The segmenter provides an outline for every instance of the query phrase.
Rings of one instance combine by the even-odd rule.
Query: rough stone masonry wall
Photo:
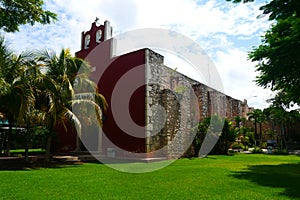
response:
[[[185,104],[181,102],[188,102],[193,91],[192,84],[196,83],[196,82],[177,72],[163,65],[163,56],[148,49],[147,54],[147,69],[146,73],[147,85],[147,109],[146,113],[147,123],[147,131],[146,148],[149,153],[159,149],[163,148],[162,154],[165,156],[174,157],[180,156],[183,151],[184,153],[186,144],[190,142],[188,131],[191,127],[190,123],[187,119],[194,113],[189,111],[194,108],[189,104]]]
[[[163,56],[147,48],[146,59],[146,81],[147,85],[146,94],[147,97],[146,102],[146,121],[147,123],[146,152],[153,152],[164,147],[163,155],[167,155],[170,157],[178,157],[184,150],[185,152],[186,144],[191,142],[190,133],[192,126],[196,124],[189,119],[197,118],[197,122],[202,120],[206,117],[216,114],[222,117],[232,118],[237,115],[241,116],[241,110],[242,102],[228,96],[190,78],[164,65]],[[200,115],[196,116],[198,108],[199,114]]]

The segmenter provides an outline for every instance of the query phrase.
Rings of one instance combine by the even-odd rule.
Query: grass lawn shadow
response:
[[[293,164],[289,164],[269,165],[262,165],[248,166],[244,171],[234,172],[233,177],[240,179],[245,179],[255,183],[259,185],[264,186],[278,188],[282,188],[285,190],[279,195],[285,196],[291,198],[295,198],[300,199],[299,184],[300,186],[300,163]],[[266,189],[266,194],[268,191]]]
[[[25,162],[25,160],[24,159],[20,159],[16,158],[18,159],[1,159],[0,162],[0,171],[5,170],[5,171],[10,170],[8,171],[25,170],[31,170],[43,168],[60,168],[73,166],[77,166],[83,164],[80,162],[46,162],[42,161],[30,162]]]

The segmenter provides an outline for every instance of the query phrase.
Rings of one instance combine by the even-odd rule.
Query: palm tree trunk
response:
[[[29,126],[27,122],[27,126],[25,138],[25,162],[28,162],[29,160],[29,132],[30,134],[29,130]]]
[[[53,121],[55,120],[51,120],[51,125],[49,129],[49,134],[47,138],[46,146],[45,159],[46,162],[50,162],[51,158],[51,146],[53,133],[54,123]]]
[[[5,151],[5,147],[6,135],[7,135],[6,131],[4,131],[1,133],[0,140],[0,155],[2,155],[3,151],[4,149]]]
[[[280,148],[283,149],[283,143],[284,133],[284,129],[283,124],[281,121],[281,126],[280,137],[280,141],[281,139],[280,144]]]
[[[28,145],[28,141],[26,141],[25,146],[25,162],[28,162],[29,160],[29,152]],[[26,140],[27,140],[27,139],[26,138]]]
[[[262,123],[259,123],[260,133],[260,145],[262,148]]]
[[[50,132],[47,138],[46,148],[45,155],[45,160],[46,162],[50,162],[51,152],[52,135],[52,132]]]
[[[286,126],[284,123],[283,128],[283,145],[284,149],[287,149],[286,136],[287,131],[286,130]]]
[[[6,156],[10,156],[11,155],[10,153],[11,145],[12,133],[12,129],[13,125],[12,120],[8,120],[9,122],[9,128],[7,136],[7,141],[5,153]]]
[[[255,118],[254,125],[254,130],[255,128],[254,132],[255,132],[254,138],[255,146],[257,146],[257,123]]]

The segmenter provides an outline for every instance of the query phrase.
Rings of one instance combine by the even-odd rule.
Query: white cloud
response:
[[[259,75],[255,71],[254,63],[250,62],[247,58],[247,53],[244,51],[237,48],[233,48],[225,52],[221,51],[217,51],[217,59],[215,63],[221,76],[224,86],[225,93],[233,97],[242,100],[247,98],[249,104],[258,108],[262,108],[268,105],[265,101],[268,99],[270,99],[273,93],[269,90],[263,89],[257,86],[254,81],[256,76]]]
[[[100,18],[100,23],[107,19],[111,21],[115,33],[119,33],[138,28],[165,28],[175,30],[198,42],[201,46],[211,57],[214,61],[219,71],[224,83],[224,87],[226,92],[233,97],[241,99],[256,95],[260,97],[251,99],[257,106],[261,106],[266,97],[267,92],[257,87],[253,81],[256,75],[254,71],[254,64],[247,60],[247,51],[250,47],[245,48],[245,41],[250,40],[256,40],[258,45],[260,41],[259,37],[270,25],[266,18],[256,19],[261,12],[258,8],[262,5],[257,2],[245,4],[235,4],[221,0],[203,0],[199,1],[187,0],[129,0],[125,1],[121,0],[87,0],[83,1],[73,0],[66,1],[56,0],[45,0],[46,8],[58,14],[59,21],[54,24],[48,25],[22,26],[21,31],[13,34],[5,34],[14,49],[18,51],[35,48],[47,48],[54,49],[57,53],[63,48],[70,48],[73,53],[80,49],[81,38],[81,32],[90,29],[91,24],[96,17]]]

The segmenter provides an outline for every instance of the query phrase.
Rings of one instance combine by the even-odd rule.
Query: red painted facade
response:
[[[102,75],[98,83],[99,92],[104,95],[107,101],[109,106],[103,125],[103,130],[106,135],[112,143],[125,150],[134,152],[137,151],[141,152],[145,152],[145,130],[139,134],[140,138],[129,135],[125,132],[120,129],[115,120],[112,111],[112,106],[111,102],[112,94],[116,85],[120,78],[130,70],[138,66],[145,64],[145,53],[144,49],[139,51],[133,52],[119,57],[112,62]],[[145,126],[145,87],[141,87],[133,93],[129,102],[129,112],[131,117],[134,122],[141,126]],[[145,76],[144,69],[141,73],[135,72],[135,80],[125,80],[128,81],[137,81],[137,79],[142,79],[142,81],[145,81]],[[120,99],[119,102],[123,106],[128,108],[128,104]],[[122,91],[125,93],[128,91]],[[129,120],[128,118],[123,120]],[[104,144],[108,144],[105,141]],[[104,147],[105,149],[109,147]]]
[[[146,50],[143,49],[120,56],[112,56],[113,50],[113,39],[108,39],[101,38],[101,42],[97,44],[95,35],[99,29],[105,34],[105,27],[101,25],[99,27],[94,23],[93,23],[90,31],[84,32],[82,34],[81,50],[76,53],[77,57],[84,59],[95,69],[91,74],[91,79],[97,83],[99,91],[107,100],[109,107],[104,116],[103,127],[103,131],[107,138],[118,147],[130,152],[145,152],[145,129],[139,133],[134,133],[139,135],[139,137],[132,136],[121,129],[117,123],[113,115],[111,102],[112,98],[112,94],[115,89],[116,85],[121,78],[131,70],[139,66],[144,70],[134,71],[133,79],[125,80],[125,90],[120,91],[126,93],[126,82],[130,85],[132,81],[137,82],[143,82],[144,84],[140,87],[132,94],[128,105],[125,100],[120,99],[117,101],[120,106],[128,108],[129,107],[130,116],[135,123],[141,126],[145,126],[145,93],[146,95],[145,87],[145,72]],[[103,141],[102,149],[104,153],[107,148],[110,148],[108,141]],[[89,33],[90,37],[90,43],[88,48],[85,48],[86,38]],[[130,119],[126,118],[125,121]]]

